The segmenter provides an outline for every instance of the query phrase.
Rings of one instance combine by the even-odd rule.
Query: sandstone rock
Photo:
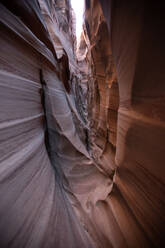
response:
[[[165,104],[164,73],[164,49],[163,22],[164,16],[163,5],[159,0],[157,4],[152,2],[109,0],[86,0],[83,30],[79,44],[77,44],[75,33],[75,16],[69,0],[2,0],[0,4],[0,163],[0,247],[32,248],[41,247],[73,248],[164,247],[164,226],[165,222],[164,207],[164,149],[165,132],[164,115]]]

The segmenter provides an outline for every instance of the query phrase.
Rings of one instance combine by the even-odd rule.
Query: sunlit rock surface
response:
[[[112,1],[97,0],[85,1],[86,9],[84,16],[84,24],[80,42],[76,50],[75,23],[75,15],[68,0],[5,0],[0,3],[0,166],[0,247],[31,248],[47,247],[68,248],[164,247],[164,228],[165,222],[164,203],[165,121],[165,91],[163,17],[163,7],[160,2],[155,6],[151,0],[150,5],[140,1]]]

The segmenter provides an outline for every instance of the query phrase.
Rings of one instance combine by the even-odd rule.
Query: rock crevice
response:
[[[0,5],[0,165],[0,219],[0,247],[57,248],[71,248],[164,247],[164,225],[165,221],[164,208],[164,153],[165,127],[164,118],[165,114],[164,62],[164,39],[162,34],[164,17],[163,7],[160,1],[156,5],[150,2],[150,6],[141,1],[99,0],[85,0],[85,8],[83,29],[79,45],[75,36],[75,16],[69,0],[1,0]]]

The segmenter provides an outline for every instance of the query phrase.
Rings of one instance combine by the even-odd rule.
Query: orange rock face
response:
[[[165,50],[163,46],[162,26],[164,22],[163,5],[159,0],[156,5],[152,1],[148,6],[148,3],[139,1],[108,1],[100,0],[100,7],[98,1],[90,1],[90,5],[86,12],[88,35],[92,49],[97,35],[92,40],[92,35],[100,29],[96,27],[96,18],[102,15],[101,7],[108,27],[109,39],[109,46],[105,45],[106,49],[111,48],[112,55],[115,66],[117,79],[114,85],[112,84],[109,95],[109,112],[107,124],[110,130],[110,135],[108,135],[108,145],[102,155],[100,163],[104,169],[106,160],[111,166],[110,145],[116,146],[115,161],[115,174],[113,178],[113,186],[112,191],[107,197],[103,203],[104,207],[105,219],[98,225],[101,230],[106,226],[104,234],[114,247],[118,246],[123,247],[164,247],[164,242],[163,227],[165,222],[164,215],[164,170],[163,165],[165,160],[164,157],[165,124],[164,126],[165,107],[164,102],[165,91],[164,78],[165,74],[163,71]],[[107,227],[109,221],[106,221],[111,214],[110,209],[120,230],[117,235],[117,229],[112,230],[112,226]],[[102,49],[101,44],[100,47],[93,57],[94,63],[102,64],[98,54]],[[100,86],[98,92],[99,98],[106,98],[106,94]],[[100,142],[96,145],[102,146],[104,138],[104,131],[100,137]],[[121,240],[114,239],[115,235],[124,237],[125,243]],[[102,30],[102,35],[98,42],[105,41],[105,35]],[[104,104],[102,104],[102,110],[100,114],[97,110],[97,116],[101,116],[104,112]],[[98,124],[92,128],[98,133]],[[105,118],[103,117],[104,122],[99,126],[105,127]],[[118,109],[117,126],[116,121],[117,108]],[[115,137],[114,133],[117,133],[117,143]],[[95,108],[98,109],[97,103]]]

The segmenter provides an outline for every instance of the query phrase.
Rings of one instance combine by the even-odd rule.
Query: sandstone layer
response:
[[[75,16],[69,0],[0,0],[0,171],[0,247],[31,248],[109,248],[164,247],[165,203],[164,197],[165,191],[164,183],[165,125],[165,75],[164,71],[165,43],[163,32],[164,28],[164,17],[163,4],[159,0],[157,4],[153,2],[110,0],[85,0],[85,7],[83,31],[81,35],[81,42],[77,44],[75,34]]]

